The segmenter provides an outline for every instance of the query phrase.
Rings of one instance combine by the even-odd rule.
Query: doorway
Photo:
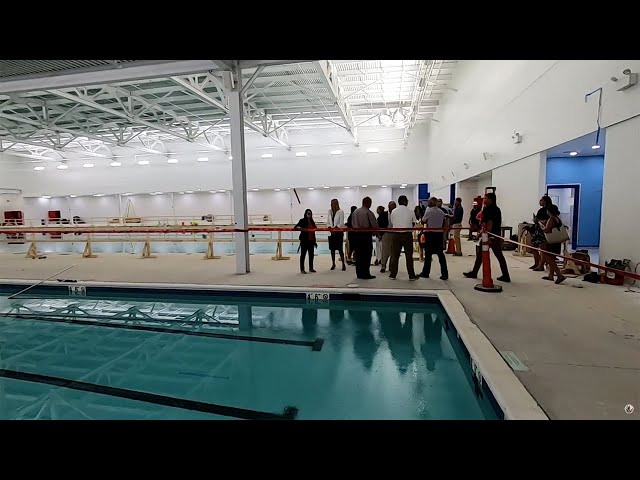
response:
[[[576,184],[567,184],[563,185],[547,185],[547,194],[551,199],[553,204],[557,205],[560,212],[560,218],[562,222],[570,227],[571,231],[571,248],[575,249],[579,246],[577,240],[578,239],[579,217],[580,185]]]

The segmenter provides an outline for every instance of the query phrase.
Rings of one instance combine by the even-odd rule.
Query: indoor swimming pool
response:
[[[34,289],[12,299],[8,297],[22,288],[4,286],[0,300],[0,419],[399,419],[414,420],[447,419],[496,419],[504,417],[490,390],[476,374],[467,350],[437,297],[391,297],[367,295],[289,294],[234,292],[211,294],[146,291],[129,292],[62,284]]]

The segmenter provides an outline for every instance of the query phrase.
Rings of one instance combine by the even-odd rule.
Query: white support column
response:
[[[237,82],[228,94],[231,134],[232,170],[232,190],[234,222],[237,229],[246,229],[248,225],[245,151],[244,136],[243,103],[241,89],[242,85]],[[235,240],[236,273],[245,274],[250,272],[249,249],[249,239],[248,232],[234,234]],[[239,70],[236,78],[241,79]]]

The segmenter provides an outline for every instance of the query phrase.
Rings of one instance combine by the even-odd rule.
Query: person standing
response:
[[[444,255],[442,242],[445,218],[445,214],[441,209],[437,207],[438,199],[432,197],[429,201],[427,209],[422,219],[423,224],[430,230],[425,231],[425,259],[423,269],[419,276],[425,278],[429,278],[432,260],[432,255],[436,254],[439,260],[441,272],[440,280],[448,280],[448,269],[445,255]]]
[[[352,265],[354,260],[355,243],[353,243],[353,235],[351,231],[347,232],[346,247],[346,262],[348,265]],[[350,210],[350,214],[347,219],[346,224],[346,228],[351,229],[352,227],[352,218],[353,214],[357,208],[356,206],[351,206]]]
[[[380,232],[375,236],[376,244],[375,250],[376,252],[376,259],[374,263],[375,266],[378,266],[381,262],[383,256],[383,252],[386,233],[384,232]],[[377,219],[378,227],[383,228],[388,228],[389,224],[388,216],[388,212],[385,211],[384,206],[378,206],[376,211],[378,215]]]
[[[372,279],[376,277],[370,274],[371,259],[373,249],[372,232],[361,232],[353,231],[356,255],[355,261],[356,265],[356,276],[360,279]],[[378,228],[377,222],[373,213],[370,209],[372,202],[371,197],[364,197],[361,207],[355,210],[351,217],[353,230],[364,229],[374,229]]]
[[[328,240],[332,263],[331,270],[335,270],[335,253],[338,251],[342,265],[342,271],[346,270],[345,260],[343,251],[344,235],[343,231],[332,231],[329,236]],[[331,199],[331,207],[328,213],[327,220],[327,225],[329,229],[345,228],[344,217],[344,213],[340,208],[339,203],[337,199]]]
[[[453,233],[455,244],[455,252],[454,256],[462,256],[460,234],[461,236],[461,231],[463,218],[464,214],[464,210],[462,206],[462,199],[459,197],[455,199],[453,216],[451,221],[452,225]]]
[[[506,260],[502,250],[501,225],[502,220],[501,211],[496,202],[496,197],[495,193],[491,192],[485,195],[484,200],[484,207],[482,211],[481,226],[481,234],[484,232],[493,233],[489,237],[489,245],[500,265],[502,276],[497,278],[498,281],[506,282],[510,282],[510,277]],[[466,278],[476,278],[479,270],[482,264],[482,248],[476,248],[476,259],[472,271],[462,273]]]
[[[473,241],[473,233],[480,231],[480,220],[478,219],[478,215],[481,211],[480,207],[477,201],[474,201],[472,207],[471,213],[469,219],[469,234],[468,241]]]
[[[380,267],[381,265],[380,273],[385,273],[388,261],[391,255],[392,245],[395,240],[395,232],[385,232],[385,239],[382,248],[382,257],[380,261]],[[388,216],[389,222],[388,227],[391,228],[393,227],[391,221],[391,214],[396,207],[396,202],[390,201],[388,204]]]
[[[549,275],[542,277],[542,279],[552,281],[554,280],[554,273],[556,276],[555,284],[559,284],[566,280],[566,277],[561,273],[556,261],[556,255],[560,255],[563,242],[553,243],[546,241],[543,247],[545,251],[542,255],[542,261],[547,263],[549,266]],[[545,223],[540,222],[540,227],[545,234],[552,232],[554,228],[560,229],[562,226],[559,209],[556,205],[550,204],[547,209],[548,219]]]
[[[313,267],[314,253],[314,248],[317,248],[316,236],[315,232],[316,226],[312,216],[312,212],[310,209],[306,209],[304,215],[294,227],[294,229],[301,230],[306,230],[301,232],[299,236],[301,253],[300,256],[300,271],[303,275],[307,273],[304,268],[306,254],[308,253],[309,257],[309,272],[314,273],[316,272]]]
[[[539,201],[540,208],[535,216],[534,223],[530,229],[531,241],[531,246],[545,250],[544,245],[546,241],[543,229],[545,228],[546,223],[549,219],[548,209],[552,204],[552,199],[547,195],[543,195]],[[536,250],[532,250],[532,254],[534,258],[534,265],[529,268],[535,271],[545,271],[545,261],[540,253]]]
[[[408,207],[408,200],[405,195],[401,195],[398,199],[399,206],[391,211],[390,218],[390,224],[392,228],[408,229],[405,231],[396,231],[392,232],[392,240],[389,265],[390,274],[389,278],[395,279],[397,275],[400,255],[404,247],[407,272],[410,280],[415,280],[419,277],[415,276],[413,256],[413,235],[411,230],[413,226],[414,214]]]

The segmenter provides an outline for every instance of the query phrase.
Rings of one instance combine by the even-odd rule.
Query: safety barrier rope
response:
[[[154,233],[158,234],[179,233],[189,234],[194,233],[239,233],[262,232],[349,232],[367,233],[427,231],[442,232],[456,230],[465,230],[469,227],[448,227],[446,230],[442,228],[415,227],[409,228],[333,228],[323,227],[312,229],[296,229],[292,227],[272,227],[252,226],[245,229],[206,226],[173,228],[169,227],[151,227],[141,228],[137,227],[125,228],[104,228],[100,227],[70,228],[56,226],[47,228],[25,227],[21,229],[0,227],[0,234],[14,235],[19,234],[53,234],[51,235],[82,233],[100,234],[117,233],[129,234],[134,233]]]
[[[500,236],[489,232],[487,232],[490,236],[521,246],[525,247],[528,249],[537,251],[544,254],[553,255],[562,259],[571,261],[577,264],[596,268],[607,272],[611,272],[630,278],[637,280],[640,280],[640,274],[630,272],[589,262],[572,257],[554,253],[535,247],[509,239]]]

